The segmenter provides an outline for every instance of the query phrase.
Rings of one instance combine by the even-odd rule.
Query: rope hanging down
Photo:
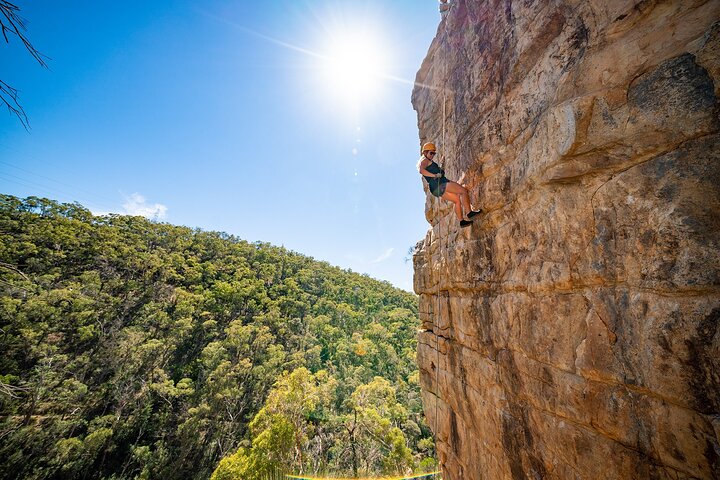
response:
[[[436,458],[438,466],[440,466],[440,461],[437,446],[437,438],[439,430],[439,419],[438,412],[440,389],[439,381],[440,361],[440,344],[439,340],[440,316],[440,292],[442,261],[442,220],[440,217],[441,198],[437,196],[435,204],[436,213],[435,217],[438,222],[438,275],[436,289],[436,303],[433,321],[433,332],[435,336],[436,344],[435,385],[436,390],[435,401],[435,427],[434,432],[436,440],[435,445]],[[445,64],[442,91],[442,158],[443,166],[445,163],[445,151],[447,150],[446,135],[446,103],[448,66],[447,61]],[[447,25],[445,25],[445,32],[447,36]],[[447,273],[447,262],[445,268]],[[449,10],[450,4],[447,4]]]
[[[441,198],[437,197],[435,202],[436,214],[435,216],[438,223],[438,237],[437,241],[438,249],[438,276],[436,286],[436,302],[433,321],[433,332],[435,336],[436,344],[435,383],[436,392],[435,399],[435,426],[434,433],[436,438],[435,447],[436,457],[438,456],[437,445],[437,437],[439,430],[439,419],[438,412],[440,389],[439,383],[440,357],[439,331],[440,327],[440,292],[442,261],[442,220],[440,217]],[[444,152],[446,144],[445,126],[446,100],[445,93],[443,90],[443,98],[442,113],[443,117],[442,136],[442,147]],[[443,163],[446,161],[443,153]],[[437,462],[439,466],[439,456]]]

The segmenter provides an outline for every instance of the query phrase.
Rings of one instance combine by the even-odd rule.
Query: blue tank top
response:
[[[426,168],[427,171],[434,174],[440,173],[443,174],[441,178],[430,177],[423,175],[423,177],[428,184],[430,191],[434,196],[438,197],[442,196],[445,190],[445,187],[448,181],[444,176],[444,171],[440,166],[433,161],[432,160]]]
[[[431,161],[431,162],[426,168],[427,171],[434,174],[441,173],[443,174],[443,179],[444,177],[444,170],[437,164],[433,161]],[[430,177],[426,176],[423,175],[423,179],[424,177],[428,183],[431,183],[431,181],[437,181],[438,179],[434,177]]]

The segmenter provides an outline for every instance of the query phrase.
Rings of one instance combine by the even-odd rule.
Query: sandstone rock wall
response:
[[[438,141],[447,175],[468,185],[472,199],[488,213],[469,228],[460,230],[448,202],[439,206],[429,194],[425,207],[431,227],[414,256],[416,292],[420,295],[422,323],[418,351],[425,412],[437,438],[438,452],[446,479],[720,479],[720,22],[720,1],[589,0],[581,1],[456,0],[440,27],[418,75],[412,101],[417,112],[421,141]]]

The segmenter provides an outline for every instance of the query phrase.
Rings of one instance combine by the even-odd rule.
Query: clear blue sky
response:
[[[415,168],[418,155],[417,119],[410,103],[411,84],[440,22],[436,2],[415,0],[372,1],[350,0],[114,2],[17,1],[28,24],[28,36],[38,50],[49,57],[49,71],[40,67],[15,39],[0,45],[1,79],[20,90],[20,99],[31,121],[29,133],[6,111],[0,112],[0,192],[20,196],[44,196],[64,202],[78,201],[94,212],[141,213],[168,223],[228,232],[246,240],[268,242],[411,289],[413,268],[406,252],[426,233],[423,186]],[[341,70],[350,65],[363,81],[348,89]],[[353,47],[358,38],[366,47]]]

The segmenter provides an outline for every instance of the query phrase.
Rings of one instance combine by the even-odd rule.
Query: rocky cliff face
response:
[[[420,295],[422,328],[418,350],[425,410],[436,437],[446,479],[720,479],[720,119],[720,1],[592,0],[577,1],[457,0],[440,26],[419,73],[413,97],[422,141],[437,141],[448,176],[468,185],[474,202],[488,212],[471,227],[460,230],[448,202],[439,206],[430,195],[425,207],[431,227],[415,256],[415,291]]]

